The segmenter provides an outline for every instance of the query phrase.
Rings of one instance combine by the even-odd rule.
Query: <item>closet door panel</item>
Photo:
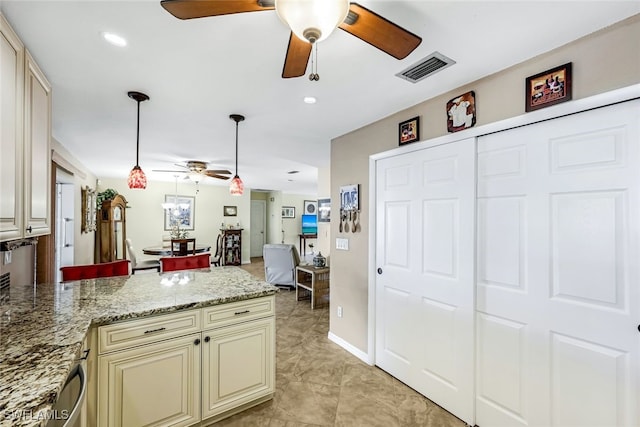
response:
[[[640,312],[640,221],[640,165],[639,144],[640,101],[636,100],[482,137],[478,140],[477,315],[478,322],[476,423],[480,425],[579,426],[597,425],[628,426],[640,424],[638,405],[640,385],[638,323]],[[489,383],[487,379],[502,377],[506,370],[510,379]],[[497,351],[505,351],[507,356],[498,356]]]

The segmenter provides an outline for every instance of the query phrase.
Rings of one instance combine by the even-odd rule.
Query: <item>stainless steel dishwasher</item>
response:
[[[49,427],[81,427],[82,413],[87,386],[87,381],[85,371],[85,362],[88,350],[84,357],[75,364],[68,376],[57,400],[52,409],[52,417],[45,426]]]

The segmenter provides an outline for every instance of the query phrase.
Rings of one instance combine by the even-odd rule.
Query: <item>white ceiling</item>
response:
[[[154,173],[151,169],[177,169],[173,163],[196,159],[209,162],[209,167],[234,170],[235,148],[235,124],[228,115],[236,112],[247,117],[239,126],[239,173],[247,187],[315,195],[317,168],[329,166],[330,140],[408,107],[559,46],[640,12],[638,0],[616,1],[381,1],[363,0],[359,3],[423,38],[421,45],[401,62],[339,29],[318,45],[318,83],[305,78],[285,79],[280,78],[289,32],[273,10],[180,21],[165,11],[159,1],[61,1],[1,0],[0,8],[53,84],[53,136],[98,177],[125,177],[135,163],[136,103],[126,95],[131,90],[144,92],[152,99],[141,104],[140,141],[140,164],[150,180],[174,180],[172,173]],[[395,74],[435,51],[454,59],[456,64],[414,85],[398,78]],[[128,46],[121,49],[108,44],[100,37],[103,30],[117,33],[128,39]],[[303,96],[317,96],[317,104],[303,104]],[[209,184],[228,185],[223,181],[207,178]],[[300,174],[286,174],[297,169]]]

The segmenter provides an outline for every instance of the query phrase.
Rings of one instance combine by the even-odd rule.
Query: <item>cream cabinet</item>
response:
[[[24,219],[22,197],[24,172],[23,167],[24,65],[24,46],[2,15],[0,15],[0,241],[21,238],[24,233],[23,221]]]
[[[50,142],[51,134],[51,86],[6,20],[0,14],[0,241],[50,234],[50,213],[51,193],[50,184],[51,176],[50,170],[51,156]]]
[[[155,426],[190,426],[201,422],[210,423],[271,398],[275,390],[275,296],[268,296],[199,309],[182,311],[101,326],[97,328],[98,363],[97,400],[97,423],[98,427]]]

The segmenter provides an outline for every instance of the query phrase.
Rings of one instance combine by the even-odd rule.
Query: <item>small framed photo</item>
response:
[[[224,206],[223,211],[224,216],[237,216],[237,206]]]
[[[304,201],[303,212],[304,214],[317,215],[317,201],[313,200],[306,200]]]
[[[281,214],[282,218],[295,218],[295,207],[288,206],[284,206],[283,205]]]
[[[331,208],[330,198],[326,198],[324,199],[318,199],[317,204],[318,202],[318,222],[330,222],[330,218]]]
[[[417,141],[419,141],[419,116],[408,120],[404,121],[399,124],[399,145],[403,145]]]
[[[359,211],[359,185],[357,184],[340,187],[340,205],[341,211]]]
[[[457,132],[474,126],[476,122],[475,94],[473,90],[448,101],[446,106],[447,114],[447,126],[448,132]]]
[[[526,78],[525,89],[525,111],[528,112],[571,100],[572,96],[572,63],[568,63]]]

